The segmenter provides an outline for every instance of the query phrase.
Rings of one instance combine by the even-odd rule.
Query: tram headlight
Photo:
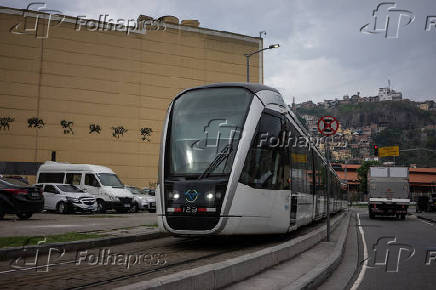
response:
[[[210,193],[209,192],[206,196],[206,198],[210,201],[214,199],[214,194]]]
[[[177,192],[169,192],[168,195],[169,200],[176,200],[180,198],[180,194]]]

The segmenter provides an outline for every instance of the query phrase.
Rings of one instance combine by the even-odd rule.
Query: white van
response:
[[[96,199],[99,213],[109,209],[114,209],[120,212],[128,212],[133,203],[133,196],[129,190],[125,189],[124,185],[113,171],[109,168],[97,165],[83,164],[72,164],[48,161],[41,165],[38,171],[36,183],[41,184],[53,183],[62,184],[70,184],[75,185],[86,192],[93,195]]]

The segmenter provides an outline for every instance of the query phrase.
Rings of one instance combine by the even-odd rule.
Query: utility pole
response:
[[[326,139],[325,147],[325,151],[327,162],[327,164],[328,170],[326,170],[327,174],[327,226],[326,241],[329,242],[330,240],[330,196],[331,186],[330,169],[331,165],[330,164],[329,147],[328,136]]]
[[[335,135],[339,128],[339,124],[338,120],[334,117],[330,116],[323,116],[318,121],[318,132],[322,135],[326,137],[325,146],[325,151],[327,166],[326,164],[327,190],[327,227],[326,240],[330,242],[330,204],[331,182],[330,171],[332,167],[330,163],[329,140],[329,137]]]
[[[347,161],[345,158],[344,164],[345,168],[344,169],[344,176],[346,184],[346,193],[348,202],[350,205],[351,198],[349,196],[348,180],[347,177]]]
[[[244,54],[244,55],[246,58],[246,75],[247,83],[251,82],[250,81],[250,74],[249,76],[250,70],[249,68],[250,64],[250,57],[254,55],[263,51],[272,49],[277,48],[281,47],[280,46],[279,44],[273,44],[268,47],[261,49],[251,53]]]

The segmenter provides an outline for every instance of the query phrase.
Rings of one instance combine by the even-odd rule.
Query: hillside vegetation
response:
[[[358,128],[368,126],[372,123],[376,123],[382,126],[401,129],[414,128],[421,128],[427,125],[436,124],[436,112],[424,111],[418,108],[415,102],[405,100],[401,101],[389,101],[373,103],[364,103],[345,105],[339,105],[331,109],[326,109],[319,107],[312,109],[305,109],[301,108],[297,109],[298,113],[319,116],[328,115],[332,115],[339,119],[342,125],[347,128]]]
[[[343,128],[349,128],[358,129],[375,123],[380,127],[386,128],[376,135],[372,135],[373,143],[381,147],[388,146],[399,145],[401,150],[421,148],[436,150],[436,129],[426,128],[426,126],[436,124],[436,111],[426,111],[419,109],[413,101],[404,100],[391,102],[364,103],[345,105],[339,105],[334,108],[329,109],[325,109],[319,106],[313,109],[308,109],[300,108],[296,111],[301,114],[313,115],[319,117],[325,115],[335,116],[339,121]],[[395,160],[397,164],[407,165],[416,163],[420,167],[436,167],[436,152],[431,152],[422,150],[414,151],[400,152],[400,156]],[[380,161],[392,161],[393,157],[385,157]]]

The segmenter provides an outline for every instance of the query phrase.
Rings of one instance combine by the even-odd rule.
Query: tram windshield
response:
[[[208,88],[189,91],[176,99],[173,106],[168,134],[169,138],[167,146],[167,163],[169,176],[178,176],[198,175],[200,178],[211,175],[230,174],[233,161],[242,132],[243,125],[253,96],[248,90],[241,88]]]

